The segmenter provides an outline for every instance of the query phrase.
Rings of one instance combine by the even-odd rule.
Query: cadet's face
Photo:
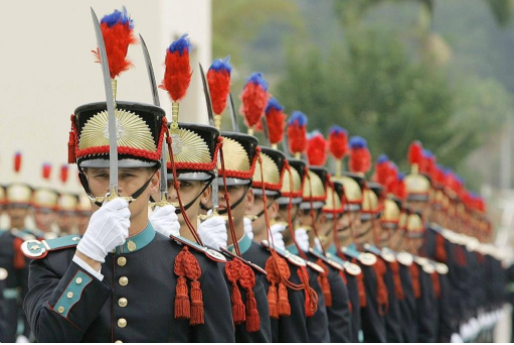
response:
[[[135,217],[139,217],[143,214],[147,215],[150,196],[158,192],[160,177],[160,171],[157,170],[154,175],[153,170],[145,168],[123,168],[119,169],[118,182],[118,195],[124,197],[128,197],[136,192],[152,177],[148,186],[141,194],[138,198],[129,205],[129,209],[131,213],[131,219],[135,219]],[[96,197],[104,197],[109,191],[109,169],[101,168],[87,168],[85,173],[91,192]],[[94,209],[98,209],[98,206],[93,205]]]
[[[54,224],[56,220],[56,213],[53,211],[46,211],[36,210],[35,214],[35,218],[36,226],[41,230],[45,231],[49,231],[51,228],[52,224]]]
[[[428,202],[422,201],[407,201],[407,206],[411,208],[413,211],[417,212],[421,212],[423,219],[429,219],[431,216],[431,206]]]
[[[254,194],[252,189],[247,185],[236,185],[232,186],[227,186],[227,190],[229,195],[230,200],[230,204],[233,205],[242,198],[242,201],[235,207],[231,206],[231,212],[233,219],[235,227],[239,227],[243,225],[243,220],[246,213],[248,209],[252,207],[254,200]],[[220,185],[219,192],[219,208],[220,212],[225,213],[227,206],[227,202],[225,198],[224,191],[224,187]]]
[[[28,216],[29,212],[29,208],[26,206],[9,205],[7,208],[7,213],[10,219],[12,229],[13,228],[15,228],[20,230],[24,229],[25,223],[25,218]]]
[[[185,180],[180,182],[180,188],[179,192],[183,206],[187,205],[196,198],[192,205],[186,210],[186,215],[191,221],[193,225],[196,225],[196,219],[200,211],[200,203],[209,200],[211,195],[211,189],[207,188],[202,192],[205,187],[206,182],[202,181],[189,181]],[[172,203],[178,203],[178,199],[177,192],[171,180],[168,184],[168,201]],[[178,218],[181,228],[186,225],[182,213],[179,213]],[[154,200],[160,200],[158,198],[154,196]]]
[[[288,205],[281,205],[278,210],[276,220],[280,222],[288,222]],[[292,243],[292,238],[290,233],[291,229],[287,229],[287,231],[283,231],[282,233],[285,244],[288,245]],[[293,204],[292,206],[291,213],[293,227],[297,221],[298,205]]]
[[[258,216],[261,212],[262,214],[252,222],[252,229],[255,237],[259,238],[267,236],[265,233],[266,229],[266,223],[265,216],[263,212],[264,208],[267,207],[267,213],[270,220],[276,219],[278,212],[278,205],[277,201],[272,198],[268,197],[267,202],[267,206],[264,202],[262,195],[256,195],[254,192],[254,201],[251,206],[247,207],[247,211],[249,215]]]
[[[362,219],[359,225],[354,227],[355,231],[356,241],[361,245],[365,243],[369,243],[372,232],[373,223],[370,220],[362,221]]]
[[[347,246],[351,244],[353,239],[352,239],[350,227],[350,223],[353,216],[352,213],[354,212],[346,212],[338,219],[337,224],[338,234],[339,240],[342,246]],[[360,214],[358,217],[360,218]]]

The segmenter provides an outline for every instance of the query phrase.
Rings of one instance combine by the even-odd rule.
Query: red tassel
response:
[[[277,319],[279,318],[278,305],[278,301],[277,284],[272,282],[271,283],[271,284],[268,291],[268,303],[270,315],[271,318]],[[269,271],[267,271],[268,273],[269,275]]]
[[[227,278],[232,285],[231,293],[232,311],[234,323],[237,325],[245,321],[246,319],[246,315],[245,306],[242,300],[242,297],[237,283],[240,278],[240,273],[243,266],[239,260],[235,260],[225,263],[225,271]]]
[[[25,268],[26,267],[26,263],[25,258],[21,250],[21,245],[22,245],[24,241],[22,239],[18,238],[14,238],[13,244],[14,254],[14,260],[13,264],[15,270],[20,270]]]
[[[20,152],[18,152],[15,154],[14,161],[14,171],[18,174],[21,168],[22,160],[22,156]]]
[[[284,283],[279,283],[278,288],[278,310],[279,316],[290,316],[291,314],[291,309],[290,304],[288,298],[288,293],[287,288]]]
[[[405,299],[405,295],[402,284],[401,280],[400,269],[399,263],[396,261],[388,264],[391,269],[393,278],[393,282],[395,287],[395,295],[398,300],[403,300]]]
[[[378,309],[379,315],[385,315],[387,312],[389,306],[388,293],[386,285],[384,280],[384,276],[386,272],[386,268],[385,264],[381,258],[378,258],[377,263],[373,266],[375,273],[377,284],[377,295]]]
[[[456,260],[457,264],[462,267],[466,266],[467,261],[466,258],[464,250],[460,245],[456,245],[455,248],[456,254],[455,252]]]
[[[190,302],[188,294],[188,290],[185,277],[184,264],[185,254],[188,250],[187,247],[183,247],[183,248],[180,252],[175,259],[174,266],[174,273],[178,276],[177,280],[176,291],[174,306],[174,314],[175,318],[180,319],[190,319]]]
[[[436,246],[435,259],[440,262],[445,263],[447,260],[447,255],[444,244],[444,237],[440,234],[436,234]]]
[[[320,259],[318,259],[316,263],[317,264],[323,268],[324,273],[322,273],[318,276],[318,280],[322,290],[324,297],[326,306],[331,308],[332,304],[332,295],[329,281],[328,276],[328,269],[324,262]]]
[[[297,272],[304,287],[305,295],[305,305],[306,317],[312,317],[316,313],[318,306],[318,296],[314,289],[311,288],[309,284],[309,278],[308,273],[306,267],[299,267]]]
[[[290,272],[289,267],[284,259],[280,257],[271,255],[266,262],[265,269],[268,273],[267,278],[271,284],[268,296],[268,301],[270,308],[270,315],[274,315],[271,317],[277,318],[280,316],[289,316],[291,312],[290,306],[288,298],[287,288],[282,281],[287,281],[290,277]],[[277,284],[278,286],[278,295],[277,292]]]
[[[410,267],[411,277],[414,296],[417,299],[421,297],[421,289],[419,277],[419,269],[415,263],[412,263]]]
[[[356,276],[358,288],[359,296],[360,307],[362,308],[367,306],[367,298],[364,283],[364,274],[362,271],[360,274]],[[356,259],[352,259],[352,263],[356,264]]]
[[[246,290],[246,330],[249,332],[257,332],[260,328],[260,317],[253,289],[256,285],[255,274],[252,268],[247,265],[243,265],[240,274],[240,283],[242,287]]]
[[[322,134],[317,134],[308,141],[307,155],[310,166],[324,166],[326,161],[327,155],[326,156],[327,143]]]
[[[417,141],[415,141],[410,145],[408,154],[408,158],[411,165],[416,164],[419,166],[417,167],[421,166],[422,162],[422,146],[421,142]]]
[[[75,146],[76,148],[75,133],[72,131],[69,132],[68,151],[68,163],[70,164],[74,164],[76,161],[76,157]]]
[[[433,272],[431,275],[432,282],[435,295],[436,299],[440,299],[441,295],[441,289],[439,277],[437,272]]]
[[[202,291],[200,287],[200,282],[198,281],[201,277],[201,269],[198,261],[194,255],[187,249],[184,259],[183,264],[184,268],[184,272],[186,276],[191,282],[191,312],[190,325],[198,325],[204,323],[204,315],[203,302]]]
[[[190,44],[185,34],[181,38],[171,44],[166,53],[165,64],[165,73],[163,81],[159,87],[167,91],[169,94],[172,101],[177,102],[182,99],[185,95],[190,83],[192,72],[190,66],[189,50]]]

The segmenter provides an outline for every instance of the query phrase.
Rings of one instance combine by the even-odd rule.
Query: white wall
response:
[[[104,1],[98,0],[80,1],[58,0],[19,0],[0,3],[0,44],[1,48],[0,71],[0,183],[5,184],[13,181],[13,156],[16,151],[22,151],[24,158],[21,175],[18,179],[37,185],[41,184],[41,164],[47,160],[54,165],[53,181],[57,186],[59,166],[67,161],[67,143],[70,124],[69,117],[77,106],[87,103],[104,100],[104,94],[101,70],[90,51],[97,47],[89,7],[93,7],[100,18],[104,15],[125,5],[134,20],[136,36],[141,33],[148,45],[158,82],[163,78],[165,50],[174,39],[187,32],[196,48],[192,54],[194,58],[199,58],[206,69],[211,63],[211,0],[125,0]],[[121,75],[118,82],[118,99],[151,103],[152,99],[140,44],[130,47],[128,55],[136,67]],[[191,62],[194,72],[190,89],[181,106],[181,121],[207,123],[205,104],[197,67],[197,59]],[[67,188],[73,190],[80,189],[72,166]],[[160,93],[162,106],[167,112],[170,108],[168,97],[162,89]]]

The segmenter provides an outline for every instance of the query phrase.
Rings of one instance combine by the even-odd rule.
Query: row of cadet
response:
[[[166,50],[166,71],[162,85],[172,100],[171,123],[159,106],[156,84],[150,78],[156,106],[113,100],[80,106],[73,112],[69,146],[69,163],[77,163],[84,190],[93,202],[94,213],[83,236],[72,235],[49,240],[38,238],[21,243],[12,231],[1,237],[15,252],[5,263],[24,279],[30,270],[19,320],[25,318],[37,342],[235,342],[414,342],[489,341],[505,302],[505,275],[500,251],[491,244],[493,234],[482,199],[468,192],[456,175],[438,168],[433,157],[415,141],[408,150],[412,172],[402,177],[395,165],[382,155],[377,161],[372,179],[366,177],[373,163],[364,138],[349,138],[343,128],[332,128],[327,142],[320,133],[307,136],[307,119],[301,112],[294,113],[287,122],[281,106],[268,94],[267,83],[258,72],[249,78],[241,94],[241,111],[250,134],[240,133],[235,120],[232,131],[220,131],[222,114],[228,102],[232,118],[235,114],[230,95],[230,66],[227,59],[215,61],[205,76],[200,68],[211,126],[180,122],[179,102],[186,94],[192,73],[189,60],[190,43],[184,35]],[[103,36],[98,49],[106,81],[115,80],[130,65],[125,56],[133,41],[133,23],[124,10],[103,17],[97,29]],[[251,134],[260,127],[265,133],[262,144]],[[115,137],[109,133],[109,117],[116,122]],[[325,168],[328,152],[334,157],[332,169]],[[119,168],[117,183],[109,167]],[[118,157],[110,157],[109,149],[116,146]]]

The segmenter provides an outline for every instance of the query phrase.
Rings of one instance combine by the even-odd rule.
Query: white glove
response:
[[[252,241],[254,237],[252,225],[252,221],[249,218],[245,217],[244,218],[244,230],[246,235],[247,235]]]
[[[296,241],[298,245],[302,251],[308,251],[309,249],[309,237],[306,230],[304,228],[300,228],[296,230],[295,231],[295,235]]]
[[[286,228],[286,226],[281,224],[275,224],[271,226],[271,231],[273,238],[273,242],[276,248],[284,250],[285,248],[285,242],[284,242],[282,233]]]
[[[461,336],[457,333],[453,333],[451,336],[451,343],[464,343],[464,341]]]
[[[30,343],[29,339],[25,336],[23,335],[19,335],[16,339],[16,343]]]
[[[314,245],[315,249],[319,251],[320,252],[322,252],[322,248],[320,240],[316,237],[315,239],[314,237]]]
[[[204,244],[218,250],[222,247],[226,247],[228,238],[227,230],[224,217],[219,216],[215,216],[207,219],[199,225],[198,229],[198,233]]]
[[[176,236],[180,236],[180,224],[178,221],[178,217],[175,212],[176,208],[172,205],[167,205],[163,207],[156,207],[154,211],[150,216],[149,219],[155,230],[160,233],[167,237],[171,235]]]
[[[88,227],[83,237],[77,247],[80,252],[92,259],[101,263],[105,263],[105,258],[110,251],[123,244],[129,236],[130,218],[131,214],[128,206],[128,202],[120,197],[106,203],[97,211],[91,216]]]

